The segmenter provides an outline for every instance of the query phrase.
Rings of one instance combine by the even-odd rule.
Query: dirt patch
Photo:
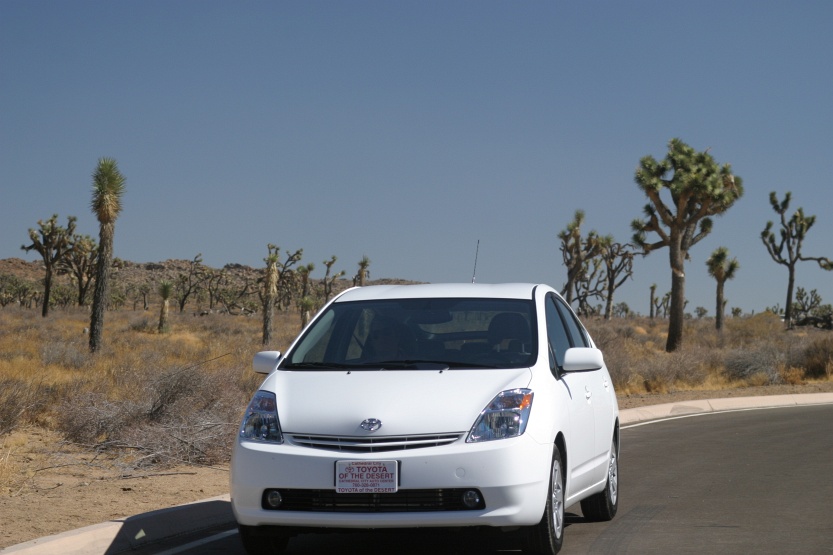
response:
[[[56,433],[33,429],[18,431],[0,441],[0,531],[0,549],[37,538],[115,519],[178,505],[228,493],[228,467],[209,467],[183,466],[155,471],[125,472],[118,460],[109,455],[91,453],[62,441]]]
[[[109,455],[92,453],[61,441],[57,434],[36,429],[18,430],[0,441],[0,549],[40,537],[110,520],[178,505],[228,493],[228,468],[184,466],[170,469],[140,473],[124,471],[116,459]],[[662,394],[623,395],[618,398],[621,409],[698,399],[833,392],[833,381],[805,385],[780,385],[718,390],[679,391]]]

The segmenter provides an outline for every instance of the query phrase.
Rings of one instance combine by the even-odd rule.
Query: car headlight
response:
[[[255,394],[247,408],[240,427],[239,436],[242,439],[281,444],[283,440],[278,417],[276,398],[274,393],[261,390]]]
[[[533,398],[533,392],[529,389],[516,389],[500,392],[481,413],[468,435],[467,442],[476,442],[503,439],[520,436],[524,433],[527,424]]]

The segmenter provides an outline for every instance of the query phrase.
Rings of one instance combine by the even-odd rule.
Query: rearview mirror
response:
[[[253,360],[253,368],[255,372],[263,374],[268,374],[276,369],[278,360],[280,359],[281,353],[278,351],[263,351],[255,354]]]
[[[604,366],[603,354],[600,350],[595,348],[578,347],[568,349],[565,353],[562,370],[566,372],[573,372],[592,371],[600,369]]]

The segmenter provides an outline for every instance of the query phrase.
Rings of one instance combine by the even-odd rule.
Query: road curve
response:
[[[566,532],[564,553],[624,554],[709,553],[734,554],[763,553],[833,553],[833,475],[833,405],[825,405],[711,414],[695,418],[683,418],[629,427],[623,430],[620,475],[622,502],[619,513],[611,523],[586,524],[576,515]]]
[[[688,402],[622,411],[622,450],[620,462],[621,505],[617,517],[609,523],[585,523],[577,505],[569,509],[563,554],[594,553],[833,553],[833,520],[829,504],[833,496],[833,403],[831,393]],[[234,531],[225,531],[231,525],[227,496],[183,507],[131,517],[119,523],[106,523],[8,548],[2,554],[31,555],[58,553],[85,555],[118,553],[128,549],[133,553],[244,554]],[[361,552],[365,555],[424,553],[444,554],[513,552],[517,546],[508,535],[497,533],[450,533],[439,530],[408,531],[301,536],[290,543],[290,553],[344,553]],[[196,523],[205,523],[204,531],[159,544],[150,542],[180,534]],[[774,410],[746,410],[761,406],[778,408]]]

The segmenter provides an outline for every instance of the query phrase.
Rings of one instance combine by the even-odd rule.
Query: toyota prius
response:
[[[565,527],[565,508],[579,502],[586,520],[612,520],[618,508],[619,421],[615,392],[603,356],[574,312],[553,288],[538,284],[422,284],[360,287],[347,290],[326,304],[285,353],[266,351],[254,355],[254,370],[267,376],[246,409],[234,444],[231,472],[231,501],[243,544],[250,554],[280,553],[295,535],[327,530],[429,527],[495,527],[513,534],[520,550],[554,555],[561,548]]]

